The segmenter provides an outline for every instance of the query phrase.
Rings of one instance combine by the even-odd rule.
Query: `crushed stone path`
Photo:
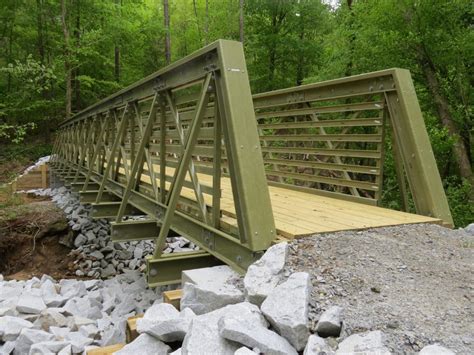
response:
[[[381,330],[386,334],[388,345],[394,353],[418,351],[428,344],[439,343],[461,354],[474,354],[474,235],[469,235],[463,230],[450,230],[437,225],[422,224],[372,229],[356,232],[352,231],[318,235],[293,241],[290,246],[290,254],[287,260],[286,273],[305,271],[312,275],[313,286],[310,318],[314,327],[321,312],[332,306],[341,306],[345,309],[343,337],[368,330]]]

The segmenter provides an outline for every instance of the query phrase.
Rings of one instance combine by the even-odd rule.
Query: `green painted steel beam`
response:
[[[187,270],[214,266],[222,264],[220,261],[210,254],[203,251],[198,251],[196,252],[167,254],[158,259],[146,258],[147,274],[147,280],[150,287],[173,284],[177,284],[181,283],[181,277],[182,271]]]
[[[80,202],[83,203],[94,203],[96,200],[98,194],[98,190],[89,190],[87,191],[79,191],[80,198]],[[107,192],[102,195],[101,203],[102,202],[109,202],[120,201],[120,199],[115,195]]]
[[[92,203],[92,217],[97,219],[102,218],[108,218],[112,219],[117,217],[119,209],[121,205],[121,202],[102,202],[98,204],[96,203]],[[128,204],[125,209],[125,215],[139,215],[144,214],[139,212],[139,210]]]
[[[144,240],[152,240],[156,238],[160,232],[160,228],[157,220],[140,220],[136,221],[126,221],[119,223],[111,222],[111,231],[112,241],[117,242],[131,241]]]

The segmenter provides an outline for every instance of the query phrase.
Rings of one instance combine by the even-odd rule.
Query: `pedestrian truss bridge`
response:
[[[271,244],[281,240],[304,237],[312,234],[414,223],[434,223],[452,225],[452,220],[410,74],[406,69],[392,69],[252,95],[242,46],[239,42],[219,40],[112,95],[80,112],[60,125],[50,166],[55,175],[80,194],[81,202],[93,204],[93,217],[111,219],[113,241],[155,240],[155,253],[147,262],[147,275],[150,286],[179,282],[181,270],[224,263],[243,273]],[[415,214],[380,207],[384,191],[383,173],[387,160],[396,169],[402,208],[406,211],[414,204]],[[200,246],[200,251],[163,254],[167,235],[178,233]],[[146,215],[147,219],[133,220],[134,215]]]

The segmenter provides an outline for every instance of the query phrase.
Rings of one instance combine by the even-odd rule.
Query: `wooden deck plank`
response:
[[[378,227],[418,223],[442,223],[439,219],[413,214],[332,198],[274,186],[269,186],[269,190],[277,231],[281,235],[288,238],[301,237],[317,233],[324,233],[345,230],[357,230]],[[221,209],[227,217],[235,217],[235,210],[230,179],[222,176],[221,184],[222,194]],[[212,187],[212,176],[206,174],[198,173],[198,179],[201,184]],[[181,196],[195,201],[195,194],[191,188],[183,187]],[[204,201],[211,206],[212,197],[204,193]],[[175,168],[167,167],[166,172],[168,176],[173,176]],[[142,176],[142,181],[151,184],[150,176]],[[153,165],[157,177],[159,177],[159,165]],[[236,226],[236,223],[229,223],[229,218],[225,218],[225,223]],[[170,187],[170,183],[166,181],[166,188]],[[190,182],[189,174],[186,180]],[[125,170],[119,169],[123,174]]]

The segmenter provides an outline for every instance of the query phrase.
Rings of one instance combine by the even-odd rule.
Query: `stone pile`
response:
[[[249,268],[243,280],[227,266],[222,266],[186,271],[182,274],[183,290],[180,312],[168,304],[156,304],[146,311],[144,317],[137,321],[137,330],[139,337],[114,354],[121,355],[134,353],[157,354],[233,354],[237,355],[254,354],[286,355],[341,354],[392,354],[386,345],[384,333],[378,330],[349,335],[344,333],[343,308],[336,306],[330,307],[321,314],[315,328],[311,330],[309,318],[309,308],[312,284],[308,273],[298,272],[285,276],[284,271],[285,261],[289,248],[287,243],[280,243],[270,248],[261,259]],[[438,354],[454,354],[439,345],[430,345],[419,354],[429,354],[428,350],[436,350]]]
[[[143,275],[138,271],[128,271],[109,280],[81,280],[65,279],[58,282],[45,274],[41,279],[33,278],[27,281],[4,281],[0,274],[0,354],[73,354],[80,353],[92,347],[111,345],[125,341],[126,318],[143,312],[156,302],[160,302],[160,296],[155,291],[148,289]]]
[[[91,205],[84,205],[80,204],[78,197],[64,186],[59,188],[31,190],[27,192],[42,196],[49,196],[64,212],[74,233],[74,240],[62,240],[63,244],[73,248],[72,252],[76,257],[76,276],[80,277],[107,278],[128,270],[136,270],[145,271],[145,257],[154,253],[154,241],[123,242],[117,243],[112,242],[110,235],[110,223],[105,219],[94,220],[91,216]],[[163,253],[181,252],[199,250],[198,246],[183,237],[177,236],[167,238],[167,245]],[[134,216],[127,219],[140,220],[146,219],[147,216]]]

